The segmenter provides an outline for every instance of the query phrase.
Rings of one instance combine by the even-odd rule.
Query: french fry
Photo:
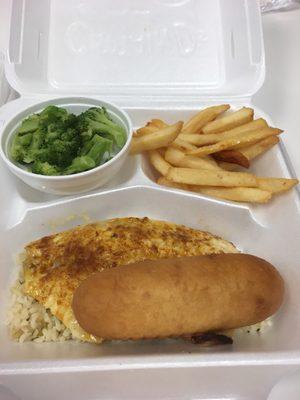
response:
[[[248,160],[251,160],[270,149],[272,147],[279,142],[279,138],[276,136],[271,136],[256,143],[246,147],[241,148],[240,151]]]
[[[163,147],[158,149],[157,150],[162,157],[164,158],[167,147]]]
[[[238,134],[234,137],[223,140],[215,144],[201,147],[196,150],[189,150],[188,154],[200,156],[201,157],[206,155],[211,154],[224,150],[228,149],[237,148],[241,146],[246,146],[259,141],[270,136],[279,135],[283,131],[276,128],[265,128],[258,131],[242,133]]]
[[[217,170],[221,169],[216,162],[216,161],[209,157],[205,157],[201,158],[194,156],[185,155],[185,153],[178,149],[171,146],[169,146],[166,151],[165,156],[166,161],[174,166],[179,167],[194,168],[198,169]]]
[[[168,127],[168,124],[167,124],[163,121],[159,119],[152,119],[151,121],[147,122],[146,126],[140,128],[134,133],[133,137],[141,136],[156,132],[157,130],[162,129]]]
[[[283,192],[287,191],[299,183],[300,182],[296,179],[276,178],[267,178],[257,177],[258,182],[258,186],[260,189],[268,191],[274,194]]]
[[[180,149],[189,150],[196,150],[197,148],[197,146],[195,146],[183,140],[178,137],[173,141],[172,146]]]
[[[183,167],[196,168],[202,169],[217,170],[221,170],[221,168],[219,167],[217,162],[210,156],[200,158],[195,156],[187,155],[186,154]],[[205,162],[205,163],[206,164],[202,163],[202,167],[200,167],[200,163],[197,161],[201,160]]]
[[[240,202],[257,203],[265,203],[271,199],[273,195],[287,191],[299,183],[297,179],[275,178],[258,177],[250,173],[240,172],[240,167],[248,168],[251,160],[262,154],[279,142],[278,136],[283,130],[270,127],[262,117],[253,121],[253,109],[245,107],[235,112],[216,118],[231,107],[227,104],[213,106],[202,110],[185,123],[179,122],[173,125],[166,124],[163,120],[156,118],[149,121],[145,126],[140,128],[134,133],[130,149],[132,154],[147,151],[150,164],[162,175],[157,180],[157,184],[173,188],[191,191],[216,198]]]
[[[202,146],[216,143],[222,140],[233,137],[240,133],[247,132],[256,131],[268,127],[267,123],[264,119],[260,118],[260,119],[255,120],[248,123],[229,130],[224,132],[206,135],[200,134],[194,135],[196,134],[187,134],[181,133],[177,138],[198,146]]]
[[[234,188],[214,187],[191,187],[188,189],[196,192],[213,197],[222,199],[240,202],[261,203],[266,203],[271,199],[272,195],[269,191],[258,189],[260,188],[254,188],[238,187]]]
[[[200,131],[202,127],[230,108],[230,105],[226,104],[221,105],[208,107],[202,110],[195,115],[183,125],[183,132],[186,133],[196,133]]]
[[[139,137],[135,137],[132,139],[130,153],[134,154],[149,150],[154,150],[168,145],[175,140],[182,128],[183,123],[180,121],[166,128],[157,131],[151,134]]]
[[[150,162],[157,171],[161,173],[161,175],[166,175],[168,171],[171,166],[161,155],[158,150],[153,150],[149,151],[149,158]]]
[[[188,185],[172,182],[168,180],[164,177],[159,177],[157,181],[158,184],[161,185],[173,188],[184,190],[190,190],[188,186]]]
[[[192,133],[180,133],[178,137],[178,140],[182,140],[193,145],[200,146],[207,144],[215,143],[218,141],[210,140],[205,140],[205,139],[207,136],[207,135],[198,134]],[[210,135],[208,136],[213,136],[214,135]]]
[[[244,124],[252,120],[253,120],[254,111],[250,108],[244,107],[239,110],[216,120],[208,123],[201,129],[204,134],[211,134],[220,132],[225,131]]]
[[[157,131],[158,129],[157,127],[149,125],[142,127],[136,130],[136,136],[141,136],[153,133]]]
[[[150,126],[152,126],[156,127],[160,129],[166,128],[169,125],[167,124],[162,120],[160,119],[152,119],[150,123]]]
[[[256,187],[258,183],[256,177],[250,173],[221,171],[202,170],[189,168],[179,168],[171,167],[165,177],[172,182],[188,184],[189,185],[212,186],[235,187]]]
[[[223,161],[239,165],[245,168],[249,168],[250,164],[248,158],[240,151],[236,150],[232,149],[234,150],[224,150],[213,154],[214,159],[219,161]]]
[[[175,148],[177,147],[169,146],[166,151],[165,153],[165,157],[166,161],[175,166],[178,166],[185,157],[185,153],[179,149]]]
[[[235,171],[237,169],[238,165],[236,164],[225,162],[219,161],[221,162],[218,162],[219,167],[224,170],[229,171]]]
[[[244,166],[242,167],[248,168],[250,165],[250,160],[256,157],[265,152],[279,142],[279,138],[276,136],[271,136],[251,145],[246,147],[242,147],[238,150],[227,150],[214,154],[214,158],[221,162],[217,162],[221,168],[226,170],[231,171],[235,170],[237,165]],[[230,162],[229,152],[234,155],[232,160]]]

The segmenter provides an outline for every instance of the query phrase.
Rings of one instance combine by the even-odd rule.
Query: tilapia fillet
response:
[[[67,326],[75,337],[84,341],[101,342],[101,338],[94,337],[81,329],[74,316],[71,305],[74,291],[84,279],[95,272],[110,268],[144,260],[186,256],[205,255],[216,253],[230,253],[237,252],[236,248],[229,242],[211,234],[168,222],[151,220],[147,218],[130,218],[118,218],[77,227],[67,231],[42,238],[27,245],[25,249],[24,271],[25,281],[25,292],[34,298]]]

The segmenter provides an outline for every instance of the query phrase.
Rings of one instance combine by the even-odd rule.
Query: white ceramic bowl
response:
[[[29,107],[18,114],[6,123],[2,130],[0,152],[2,158],[9,169],[24,182],[30,186],[41,191],[54,194],[67,195],[89,191],[105,184],[119,171],[129,151],[129,147],[132,136],[132,127],[130,119],[126,112],[114,105],[100,100],[83,97],[65,97],[63,98],[56,98],[41,102]],[[104,106],[113,119],[125,128],[127,135],[127,139],[123,148],[110,160],[102,165],[95,168],[78,174],[63,176],[47,176],[35,174],[30,172],[10,158],[8,151],[11,140],[22,120],[31,114],[39,112],[50,104],[60,106],[75,114],[78,114],[91,107],[99,107]]]

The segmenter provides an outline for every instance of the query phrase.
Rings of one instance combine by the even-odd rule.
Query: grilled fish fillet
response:
[[[80,327],[75,318],[71,306],[74,291],[82,281],[95,272],[118,266],[149,259],[202,255],[217,253],[232,253],[237,252],[236,248],[229,242],[211,234],[168,222],[151,220],[147,218],[119,218],[77,227],[67,231],[42,238],[29,244],[25,248],[24,270],[25,284],[25,293],[34,298],[67,326],[71,331],[73,336],[83,341],[95,342],[99,343],[103,340],[87,333]]]

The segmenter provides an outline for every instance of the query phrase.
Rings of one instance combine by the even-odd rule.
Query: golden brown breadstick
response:
[[[276,269],[266,261],[254,256],[241,254],[219,254],[214,255],[155,260],[135,263],[93,274],[79,286],[75,292],[72,305],[75,316],[82,328],[89,333],[105,339],[125,339],[162,338],[204,332],[225,330],[258,323],[277,311],[283,300],[283,281]]]

